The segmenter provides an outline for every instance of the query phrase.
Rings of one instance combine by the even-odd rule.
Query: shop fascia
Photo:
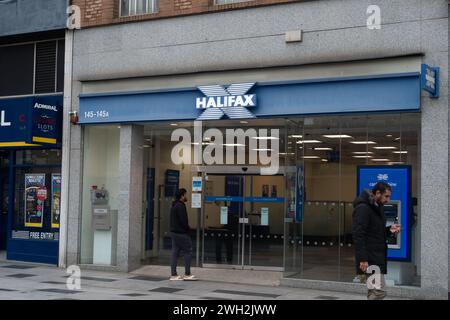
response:
[[[11,126],[11,122],[8,122],[6,119],[6,111],[4,110],[0,110],[0,127],[7,127]]]
[[[261,165],[260,172],[263,175],[274,175],[278,173],[279,169],[279,129],[261,129],[248,128],[245,130],[241,128],[229,128],[225,130],[225,138],[222,130],[215,128],[210,128],[203,132],[202,125],[202,121],[194,121],[194,138],[188,129],[182,128],[175,129],[171,135],[171,141],[178,142],[173,148],[171,154],[172,162],[176,165],[186,164],[227,165]],[[248,141],[248,153],[246,151],[246,141]],[[270,148],[268,145],[270,140]]]

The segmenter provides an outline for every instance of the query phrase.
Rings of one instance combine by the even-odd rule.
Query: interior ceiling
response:
[[[372,158],[387,158],[392,161],[399,161],[406,158],[407,154],[395,154],[394,151],[402,151],[418,145],[418,134],[420,130],[420,116],[416,114],[391,115],[347,116],[279,119],[264,119],[248,120],[243,123],[241,120],[203,121],[203,133],[209,128],[217,128],[224,132],[228,128],[236,129],[240,128],[245,129],[251,128],[260,129],[265,128],[269,129],[280,128],[279,150],[283,153],[286,149],[285,128],[288,135],[302,135],[304,138],[292,137],[288,138],[288,152],[294,152],[293,146],[297,146],[301,155],[316,155],[324,159],[328,158],[331,150],[314,150],[314,148],[332,148],[331,152],[340,150],[340,157],[348,161],[361,162],[366,162],[368,159],[355,158],[353,152],[373,152]],[[193,121],[187,122],[176,122],[177,126],[172,126],[170,122],[145,124],[145,133],[147,140],[152,136],[159,136],[161,140],[169,142],[171,134],[176,128],[184,128],[193,131]],[[332,134],[348,135],[353,138],[334,139],[323,137]],[[375,141],[377,145],[359,145],[350,143],[350,141],[368,141]],[[296,143],[304,139],[321,141],[321,143],[303,144]],[[395,147],[395,150],[377,150],[372,147]]]

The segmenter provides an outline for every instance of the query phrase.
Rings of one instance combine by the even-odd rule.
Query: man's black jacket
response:
[[[353,217],[353,240],[355,247],[355,258],[357,273],[363,274],[359,267],[360,262],[368,262],[369,266],[373,265],[377,265],[383,274],[387,274],[387,236],[390,232],[390,228],[386,226],[386,218],[384,214],[382,206],[377,206],[370,191],[364,190],[359,197],[356,198],[353,204],[354,208]]]
[[[170,214],[170,228],[171,232],[182,234],[188,233],[190,229],[189,226],[188,221],[188,217],[186,207],[184,203],[178,200],[172,204],[172,206]]]

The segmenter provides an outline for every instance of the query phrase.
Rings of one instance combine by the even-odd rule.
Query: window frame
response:
[[[119,0],[119,18],[125,18],[129,17],[146,15],[151,14],[158,13],[159,9],[159,1],[157,0],[145,0],[146,9],[144,13],[137,13],[137,1],[139,0],[124,0],[127,1],[129,5],[128,7],[128,11],[127,15],[123,15],[123,7],[122,9],[123,0]],[[132,12],[132,3],[134,3],[134,12]]]

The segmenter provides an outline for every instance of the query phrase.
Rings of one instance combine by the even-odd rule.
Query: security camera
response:
[[[247,172],[248,168],[246,167],[242,167],[242,170],[243,172]]]
[[[74,125],[78,124],[78,121],[79,119],[77,111],[70,111],[69,114],[70,118],[70,122]]]

